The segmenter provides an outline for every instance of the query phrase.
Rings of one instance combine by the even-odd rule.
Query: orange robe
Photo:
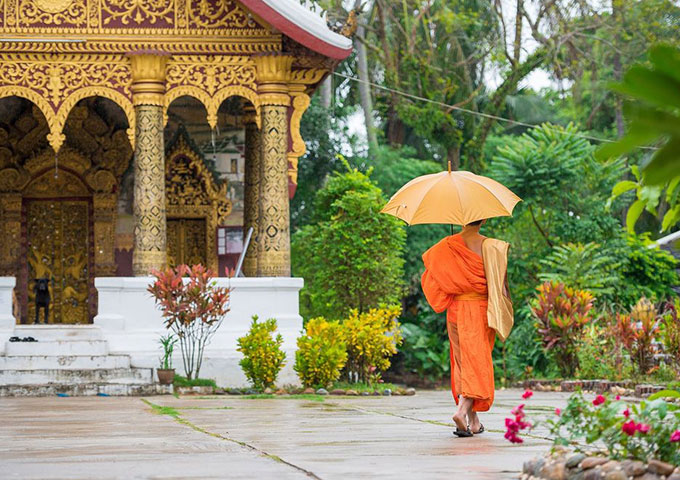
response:
[[[421,280],[424,293],[431,307],[437,312],[447,311],[447,329],[450,341],[451,385],[453,396],[458,405],[458,395],[474,399],[473,409],[478,412],[489,411],[494,399],[494,375],[491,355],[495,339],[495,331],[488,326],[487,313],[487,284],[482,257],[468,248],[461,236],[457,234],[443,239],[422,255],[426,269]]]

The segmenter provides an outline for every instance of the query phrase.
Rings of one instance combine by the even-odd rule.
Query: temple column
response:
[[[260,196],[261,152],[261,135],[255,119],[255,111],[246,111],[245,140],[245,170],[244,193],[244,237],[250,228],[254,228],[250,244],[245,256],[243,266],[243,271],[246,277],[253,277],[257,276],[258,241],[259,237],[258,223]]]
[[[288,109],[290,102],[287,84],[290,78],[293,57],[274,54],[253,57],[256,66],[259,98],[261,106],[261,160],[259,198],[257,253],[257,277],[287,277],[291,276],[290,253],[290,226],[288,172]]]
[[[2,240],[0,243],[0,276],[17,276],[19,268],[18,262],[20,257],[21,241],[21,219],[22,197],[20,193],[4,193],[0,195],[0,233]]]
[[[134,231],[133,272],[135,276],[148,276],[151,270],[165,268],[167,260],[166,236],[165,180],[163,126],[163,108],[165,88],[165,68],[168,56],[158,53],[135,53],[130,55],[132,70],[132,90],[136,119],[136,127],[134,161],[134,202],[133,209],[135,222]]]

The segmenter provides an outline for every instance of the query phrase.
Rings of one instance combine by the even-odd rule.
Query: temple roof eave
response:
[[[337,60],[342,60],[348,57],[352,50],[352,40],[331,30],[323,19],[294,0],[239,0],[247,9],[287,36],[315,52]]]

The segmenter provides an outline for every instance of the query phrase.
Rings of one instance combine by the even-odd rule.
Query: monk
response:
[[[447,327],[450,344],[451,390],[459,410],[452,416],[456,426],[455,435],[466,438],[485,431],[477,413],[489,411],[494,399],[494,375],[492,359],[492,352],[497,331],[504,341],[512,326],[512,310],[507,283],[507,243],[482,236],[479,231],[485,220],[481,220],[464,226],[460,233],[445,238],[425,252],[423,259],[426,269],[422,277],[422,288],[430,305],[437,313],[447,311]]]

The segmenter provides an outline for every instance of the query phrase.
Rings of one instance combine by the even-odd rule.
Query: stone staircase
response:
[[[109,355],[108,343],[104,339],[100,328],[93,325],[55,325],[29,326],[17,325],[13,335],[20,338],[33,337],[38,342],[11,342],[6,337],[5,355],[0,357],[0,396],[42,396],[59,394],[76,396],[93,395],[143,395],[172,393],[172,386],[160,386],[155,381],[153,368],[131,368],[129,355]]]

